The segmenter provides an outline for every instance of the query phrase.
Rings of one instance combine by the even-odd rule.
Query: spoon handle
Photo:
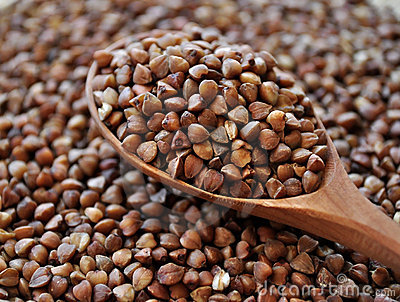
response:
[[[335,148],[329,148],[332,152],[332,158],[338,160],[330,160],[325,173],[330,175],[326,183],[316,192],[296,197],[296,203],[283,199],[278,205],[269,199],[253,203],[252,214],[298,228],[336,242],[362,253],[367,256],[378,261],[400,273],[400,226],[363,196],[349,178],[340,161]],[[332,141],[328,138],[328,146],[333,147]]]
[[[262,207],[254,207],[252,214],[275,221],[293,226],[322,237],[339,243],[376,260],[400,273],[400,226],[379,210],[369,201],[363,201],[364,197],[360,194],[355,194],[353,191],[342,188],[342,191],[331,190],[323,195],[318,196],[318,200],[311,198],[308,200],[304,199],[298,202],[295,206],[291,205],[276,207],[264,203]],[[328,204],[343,199],[348,200],[347,206],[341,203],[334,206]],[[310,203],[320,203],[320,206],[314,207],[310,210]]]

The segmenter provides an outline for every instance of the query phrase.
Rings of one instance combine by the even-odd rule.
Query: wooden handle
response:
[[[319,202],[320,208],[320,213],[313,213],[313,222],[309,222],[309,231],[313,231],[321,236],[328,239],[333,240],[362,253],[374,259],[379,261],[397,271],[400,272],[400,225],[395,222],[381,211],[365,197],[361,193],[349,178],[340,161],[339,157],[331,139],[328,137],[327,142],[330,155],[330,160],[326,173],[330,175],[329,183],[326,183],[320,191],[319,196],[324,202],[316,200],[313,202]],[[317,224],[319,219],[321,223]]]
[[[396,272],[400,272],[400,226],[379,210],[355,188],[350,187],[348,181],[338,178],[337,182],[323,192],[297,197],[294,204],[287,199],[281,200],[282,204],[277,207],[275,202],[270,200],[255,200],[244,203],[230,202],[215,200],[214,202],[260,217],[295,227],[341,244],[376,260],[389,267]],[[343,186],[338,185],[343,181]]]
[[[251,210],[252,214],[299,228],[311,233],[336,242],[360,252],[365,255],[379,261],[383,264],[388,266],[398,272],[400,272],[400,227],[390,218],[377,209],[370,201],[366,202],[358,202],[364,198],[363,196],[355,196],[354,192],[350,191],[343,187],[342,190],[328,190],[323,194],[327,201],[332,203],[332,205],[322,202],[319,211],[315,205],[311,211],[308,204],[317,202],[319,200],[302,198],[302,202],[296,202],[296,206],[278,207],[272,206],[266,200],[261,207],[256,206]],[[339,207],[333,206],[337,200],[348,200],[348,206],[344,206],[342,202]]]
[[[335,147],[331,139],[327,136],[328,153],[323,182],[319,189],[315,192],[294,197],[276,200],[235,199],[222,196],[211,199],[213,202],[233,208],[240,211],[245,211],[250,214],[295,227],[341,244],[376,260],[400,273],[400,226],[382,212],[366,198],[362,195],[350,179],[343,167]],[[320,127],[324,128],[321,122],[319,120]]]
[[[327,176],[325,182],[317,192],[296,197],[296,203],[288,199],[282,199],[279,208],[272,200],[262,200],[260,205],[255,200],[252,207],[248,205],[244,209],[255,215],[292,226],[333,241],[360,252],[367,256],[378,261],[400,273],[400,226],[363,196],[349,178],[341,163],[331,140],[328,138],[328,147],[330,155],[325,172]]]

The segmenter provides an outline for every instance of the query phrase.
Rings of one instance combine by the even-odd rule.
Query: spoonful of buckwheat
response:
[[[255,52],[249,45],[231,45],[212,30],[190,32],[155,31],[124,39],[94,54],[94,62],[89,72],[86,86],[90,112],[101,133],[128,162],[144,173],[180,191],[238,210],[296,227],[353,248],[395,269],[400,271],[400,227],[371,204],[358,190],[346,174],[335,149],[321,122],[314,114],[311,102],[290,74],[279,69],[273,56],[265,51]]]

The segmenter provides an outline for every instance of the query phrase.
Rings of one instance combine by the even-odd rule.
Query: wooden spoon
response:
[[[278,199],[250,199],[234,198],[210,193],[177,179],[171,178],[169,174],[143,162],[140,158],[124,149],[118,139],[105,125],[99,118],[93,94],[92,81],[97,72],[97,63],[93,62],[89,71],[86,84],[86,91],[90,113],[101,133],[122,157],[139,170],[145,174],[156,179],[162,183],[189,194],[230,208],[298,228],[330,240],[337,242],[362,253],[400,272],[400,226],[382,212],[360,193],[348,176],[341,163],[337,152],[330,138],[326,135],[328,148],[326,166],[322,183],[316,192],[288,198]],[[121,40],[108,47],[108,51],[121,47],[125,41]],[[317,118],[319,127],[325,130],[321,121]]]

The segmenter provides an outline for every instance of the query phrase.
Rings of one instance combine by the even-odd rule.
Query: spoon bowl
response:
[[[86,90],[89,110],[94,121],[102,135],[127,162],[145,174],[166,185],[196,197],[230,208],[291,226],[339,243],[358,251],[400,272],[400,226],[381,211],[360,193],[348,176],[341,163],[340,159],[332,141],[327,134],[327,154],[326,165],[322,182],[317,191],[293,197],[278,199],[247,199],[230,197],[211,193],[180,180],[172,178],[169,174],[143,161],[137,156],[125,150],[118,139],[99,118],[96,104],[93,96],[92,81],[98,70],[97,62],[92,63],[87,77]],[[126,40],[123,39],[109,46],[106,50],[110,51],[123,46]],[[140,38],[161,35],[165,31],[155,31],[136,36]],[[317,117],[318,127],[325,130],[321,121]]]

